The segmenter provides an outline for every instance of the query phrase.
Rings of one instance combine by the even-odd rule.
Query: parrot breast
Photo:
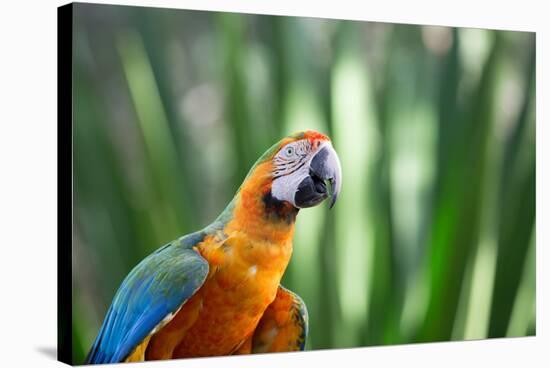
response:
[[[242,186],[237,196],[231,218],[221,230],[207,236],[194,248],[209,262],[209,273],[205,282],[195,295],[184,304],[171,321],[150,338],[145,353],[146,360],[225,355],[234,353],[246,339],[252,335],[266,309],[275,299],[280,282],[291,256],[295,214],[290,209],[265,200],[270,183],[265,180],[269,168],[267,164],[259,166]]]

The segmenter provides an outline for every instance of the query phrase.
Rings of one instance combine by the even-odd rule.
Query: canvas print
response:
[[[78,365],[300,351],[536,335],[535,284],[535,33],[524,32],[204,11],[75,3],[59,8],[59,134],[60,170],[60,193],[69,203],[60,207],[59,271],[59,360]]]

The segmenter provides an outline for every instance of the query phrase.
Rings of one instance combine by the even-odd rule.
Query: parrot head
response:
[[[300,209],[313,207],[330,198],[330,209],[334,206],[342,187],[342,177],[340,161],[328,137],[315,131],[303,131],[286,137],[276,143],[263,154],[252,167],[232,200],[213,224],[214,228],[222,227],[226,231],[247,229],[249,235],[253,233],[263,239],[267,237],[285,239],[291,237],[296,216]]]
[[[335,203],[342,186],[341,175],[341,167],[339,159],[328,137],[315,131],[308,131],[295,134],[283,140],[278,144],[279,148],[272,158],[272,178],[271,193],[272,197],[280,201],[285,201],[297,208],[306,208],[316,206],[330,196],[330,209]]]
[[[302,209],[315,206],[330,197],[330,209],[335,203],[341,190],[342,180],[340,161],[328,137],[315,131],[303,131],[284,138],[273,146],[262,155],[253,167],[243,185],[248,187],[251,182],[261,183],[263,200],[269,207]]]

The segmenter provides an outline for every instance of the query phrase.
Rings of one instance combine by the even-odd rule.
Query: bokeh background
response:
[[[317,349],[530,335],[535,335],[535,35],[531,33],[162,9],[76,4],[74,15],[74,181],[73,322],[74,362],[81,362],[96,335],[113,296],[124,277],[142,258],[170,240],[208,225],[229,202],[251,165],[266,149],[288,133],[313,128],[331,135],[343,165],[343,193],[331,212],[326,204],[299,213],[292,260],[284,277],[284,285],[303,296],[310,313],[309,349]]]

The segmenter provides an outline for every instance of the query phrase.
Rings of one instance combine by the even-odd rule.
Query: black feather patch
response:
[[[282,201],[272,196],[271,191],[268,191],[263,197],[263,202],[265,206],[265,212],[267,217],[273,220],[280,221],[286,221],[288,225],[295,221],[299,209],[293,206],[286,201]]]

